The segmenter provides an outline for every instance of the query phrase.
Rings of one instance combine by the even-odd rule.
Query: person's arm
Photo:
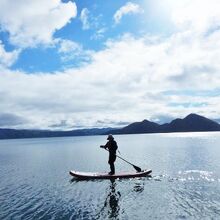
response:
[[[110,142],[107,142],[106,145],[101,145],[100,148],[102,148],[107,149],[109,144],[108,143]]]

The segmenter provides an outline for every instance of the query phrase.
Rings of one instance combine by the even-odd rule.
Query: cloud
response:
[[[96,39],[94,40],[101,39],[103,37],[106,30],[106,28],[103,22],[103,15],[101,14],[94,16],[87,8],[83,8],[80,15],[80,19],[82,23],[82,29],[85,30],[93,29],[94,33],[95,32],[91,37],[91,39]]]
[[[58,49],[58,53],[60,54],[62,62],[77,61],[81,64],[84,62],[86,62],[90,61],[92,51],[88,50],[84,50],[82,45],[76,42],[70,40],[62,39],[57,39]]]
[[[164,122],[170,118],[183,117],[192,112],[212,118],[219,118],[220,112],[220,85],[220,31],[217,24],[210,23],[206,26],[209,15],[204,14],[207,18],[202,19],[201,29],[193,25],[185,26],[169,36],[165,37],[143,35],[139,37],[128,34],[112,39],[107,40],[104,48],[98,51],[91,51],[89,55],[90,59],[87,63],[76,68],[71,68],[58,72],[44,74],[40,73],[30,74],[20,71],[13,71],[4,66],[0,66],[1,77],[0,82],[0,113],[10,112],[10,114],[22,116],[31,123],[17,125],[21,128],[49,128],[55,125],[67,125],[71,127],[90,127],[98,125],[101,127],[118,125],[118,123],[140,121],[144,119],[153,119],[159,122]],[[59,52],[64,55],[66,54],[78,57],[85,51],[81,45],[71,41],[59,40],[60,47]],[[189,19],[191,23],[196,24],[193,19]],[[195,8],[194,12],[199,13]]]
[[[129,35],[113,40],[108,40],[104,49],[97,52],[93,51],[90,55],[91,61],[85,65],[51,74],[27,74],[23,72],[2,69],[0,83],[1,107],[1,112],[6,112],[10,109],[10,114],[18,114],[30,121],[29,128],[47,128],[64,121],[68,125],[73,127],[91,127],[97,125],[97,121],[104,121],[102,127],[109,124],[117,126],[119,122],[130,122],[153,118],[158,121],[164,121],[164,115],[168,115],[170,118],[183,117],[192,111],[216,119],[220,113],[219,94],[215,94],[220,84],[220,66],[219,62],[220,54],[220,45],[216,43],[220,36],[220,32],[215,32],[208,36],[192,36],[191,32],[181,32],[166,38],[157,38],[146,36],[138,38]],[[63,41],[64,45],[60,48],[60,52],[68,52],[67,48],[79,48],[73,43]],[[180,93],[187,90],[195,91],[193,95]],[[181,105],[172,105],[172,103],[187,103],[187,106]],[[206,103],[206,105],[198,106],[190,103]],[[205,96],[203,91],[209,91],[209,99]],[[176,91],[173,93],[165,91]],[[181,81],[176,78],[181,77]]]
[[[91,37],[91,39],[98,40],[103,38],[104,37],[104,33],[105,33],[107,29],[105,28],[101,28],[97,30],[96,31]]]
[[[198,34],[203,34],[216,29],[219,29],[220,15],[219,6],[220,8],[220,2],[217,0],[183,0],[179,1],[167,0],[159,1],[161,0],[153,0],[154,8],[158,8],[160,14],[163,14],[166,10],[166,16],[169,17],[171,22],[173,22],[179,30],[184,30],[188,29],[192,30]]]
[[[62,120],[56,124],[53,124],[49,126],[49,127],[60,130],[64,129],[65,131],[66,128],[70,129],[72,125],[69,125],[66,120]]]
[[[58,50],[59,53],[69,53],[71,51],[78,51],[82,50],[82,46],[75,42],[70,40],[64,40],[60,39],[60,48]]]
[[[27,120],[22,117],[18,116],[14,114],[6,113],[0,113],[0,126],[3,127],[15,127],[19,125],[25,125],[27,122]]]
[[[175,119],[174,117],[168,114],[164,115],[165,114],[158,114],[160,115],[155,115],[149,118],[149,120],[154,122],[160,124],[168,123]]]
[[[20,50],[14,50],[10,52],[7,52],[4,47],[4,46],[1,41],[0,39],[0,66],[9,67],[17,60],[18,56],[19,56]]]
[[[90,28],[89,17],[89,13],[90,13],[88,9],[87,8],[83,8],[80,15],[80,19],[82,23],[83,26],[82,27],[83,30],[88,30]]]
[[[172,11],[172,18],[175,24],[180,27],[183,28],[187,28],[195,30],[195,31],[200,33],[204,33],[210,30],[211,30],[217,26],[219,29],[220,17],[220,12],[219,10],[220,6],[220,2],[217,0],[203,1],[195,0],[189,1],[185,0],[175,8],[176,9]]]
[[[53,35],[55,31],[60,29],[66,25],[70,20],[76,16],[77,12],[76,4],[70,1],[68,3],[64,3],[60,0],[35,0],[29,1],[17,0],[12,2],[10,1],[2,0],[0,3],[0,22],[1,30],[9,33],[10,39],[10,43],[19,47],[33,47],[40,43],[45,45],[53,43]]]
[[[142,13],[143,11],[138,4],[135,4],[131,2],[127,2],[126,4],[117,10],[113,17],[116,24],[120,23],[121,20],[124,15],[129,14],[135,14]]]

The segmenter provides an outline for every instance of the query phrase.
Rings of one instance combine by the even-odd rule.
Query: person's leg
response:
[[[108,163],[109,163],[111,171],[110,174],[115,174],[115,168],[114,164],[116,157],[117,156],[112,155],[114,156],[110,156],[109,159]]]
[[[114,162],[111,162],[110,164],[111,174],[115,174],[115,169]]]

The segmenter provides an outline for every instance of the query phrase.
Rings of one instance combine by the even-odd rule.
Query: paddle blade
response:
[[[138,172],[141,172],[143,170],[141,168],[134,165],[133,164],[134,169]]]

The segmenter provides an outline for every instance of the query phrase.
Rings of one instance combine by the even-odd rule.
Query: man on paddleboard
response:
[[[109,173],[110,175],[114,175],[115,173],[115,168],[114,163],[116,159],[116,155],[117,147],[118,149],[117,143],[114,139],[114,138],[110,133],[107,138],[108,142],[104,145],[101,145],[100,147],[108,150],[109,152],[109,158],[108,162],[110,166],[111,171]]]

